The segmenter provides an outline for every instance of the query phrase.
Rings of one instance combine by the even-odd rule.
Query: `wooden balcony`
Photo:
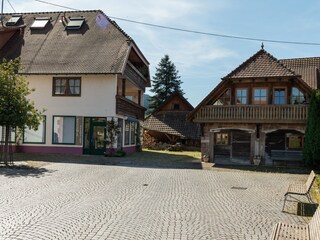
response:
[[[230,122],[253,123],[306,123],[308,109],[308,105],[263,105],[265,106],[257,105],[234,105],[220,106],[212,105],[203,107],[199,110],[195,116],[194,121],[197,122]]]
[[[126,98],[118,95],[116,97],[116,113],[122,115],[129,117],[135,118],[141,120],[145,119],[144,118],[145,108]]]
[[[139,71],[129,62],[128,61],[124,71],[124,76],[134,83],[134,84],[140,88],[140,89],[145,90],[146,85],[147,81]]]

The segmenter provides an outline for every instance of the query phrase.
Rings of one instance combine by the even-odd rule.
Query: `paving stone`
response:
[[[38,239],[102,239],[122,240],[127,239],[175,239],[183,240],[200,239],[268,239],[275,224],[280,221],[298,224],[304,224],[308,222],[309,218],[281,212],[283,201],[283,196],[289,183],[296,181],[305,181],[306,175],[285,174],[259,173],[240,171],[213,171],[193,169],[138,167],[89,164],[76,164],[56,162],[43,166],[47,171],[40,176],[14,173],[0,175],[0,239],[17,239],[21,240]],[[293,203],[288,203],[288,209],[293,212],[297,206]]]

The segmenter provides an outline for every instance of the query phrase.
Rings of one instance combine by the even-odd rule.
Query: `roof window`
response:
[[[6,24],[6,26],[15,26],[19,21],[22,17],[22,15],[12,15],[12,16]]]
[[[77,30],[81,28],[85,19],[84,17],[71,17],[70,16],[69,21],[66,27],[67,30]]]
[[[29,27],[32,29],[41,29],[45,28],[45,27],[48,23],[51,18],[49,17],[38,17],[40,18],[35,18],[35,19],[31,26]]]

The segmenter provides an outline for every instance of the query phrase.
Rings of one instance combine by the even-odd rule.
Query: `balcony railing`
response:
[[[237,105],[219,106],[214,105],[202,107],[199,111],[195,116],[194,121],[197,122],[240,122],[265,123],[305,123],[307,119],[308,105],[245,105]]]
[[[134,83],[141,89],[145,90],[146,84],[146,80],[138,70],[129,62],[128,62],[125,68],[124,74],[126,78],[130,79],[133,83]]]
[[[116,98],[116,113],[141,120],[145,119],[144,118],[145,108],[124,97],[117,95]]]

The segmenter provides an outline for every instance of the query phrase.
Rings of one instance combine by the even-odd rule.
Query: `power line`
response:
[[[148,26],[158,28],[166,29],[170,30],[183,32],[197,34],[217,37],[234,39],[251,41],[266,42],[275,43],[288,44],[303,45],[307,45],[320,46],[320,43],[316,42],[307,42],[291,41],[279,40],[269,39],[259,38],[247,37],[232,35],[213,33],[199,31],[187,29],[185,29],[160,25],[144,22],[133,20],[122,18],[112,16],[108,16],[112,19],[128,22],[136,24]],[[71,10],[81,11],[78,9],[72,8],[61,5],[51,3],[46,1],[40,0],[35,0],[35,1],[55,6]]]
[[[111,17],[109,18],[113,18],[119,20],[138,24],[143,25],[149,26],[166,29],[191,33],[205,35],[220,37],[244,40],[256,41],[263,42],[280,43],[291,44],[310,45],[316,45],[320,46],[320,43],[310,42],[287,41],[281,40],[277,40],[258,38],[244,37],[240,36],[230,35],[221,34],[204,32],[192,30],[178,28],[165,26],[161,25],[152,24],[138,21],[120,18],[116,17]]]
[[[54,6],[55,6],[71,10],[80,11],[80,9],[76,9],[74,8],[68,7],[61,5],[56,4],[45,1],[39,0],[35,0],[35,1],[47,4]]]
[[[15,14],[16,12],[16,11],[13,6],[9,0],[7,0],[7,1],[13,10]]]

